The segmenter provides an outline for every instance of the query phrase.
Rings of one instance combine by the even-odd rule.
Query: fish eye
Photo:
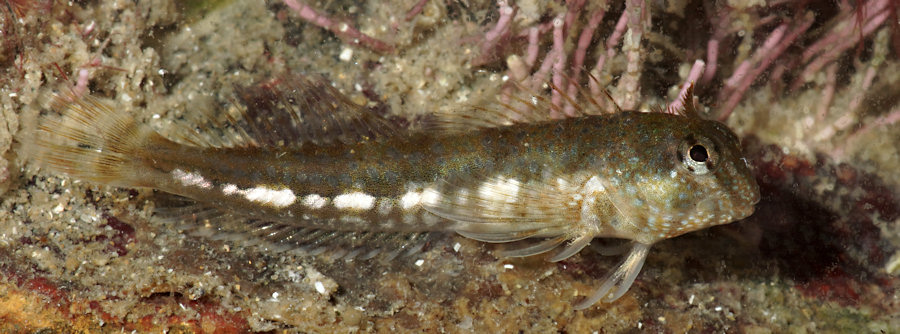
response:
[[[696,175],[704,175],[714,170],[718,159],[714,144],[708,138],[698,138],[691,136],[683,141],[678,150],[678,158],[684,168]]]
[[[692,146],[689,151],[689,155],[692,160],[702,163],[707,161],[709,157],[707,150],[703,145],[698,144]]]

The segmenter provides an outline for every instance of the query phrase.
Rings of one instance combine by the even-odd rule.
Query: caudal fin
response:
[[[142,186],[138,175],[143,169],[141,155],[142,149],[149,141],[161,137],[149,127],[139,124],[127,113],[117,110],[90,96],[77,97],[71,94],[63,94],[55,97],[51,108],[62,114],[61,118],[45,119],[39,125],[33,139],[26,143],[25,151],[41,166],[82,180],[110,185],[131,187]]]

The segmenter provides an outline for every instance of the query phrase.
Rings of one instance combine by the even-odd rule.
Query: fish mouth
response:
[[[753,194],[749,200],[745,204],[737,206],[739,209],[737,210],[738,214],[735,218],[738,220],[747,218],[755,212],[756,206],[760,201],[761,199],[758,188]]]
[[[751,189],[751,198],[749,202],[750,204],[751,209],[757,204],[761,201],[761,196],[759,186],[756,182],[755,179],[749,179],[748,183]]]
[[[752,178],[746,186],[747,191],[738,193],[722,194],[727,197],[731,205],[730,206],[732,221],[736,221],[744,219],[752,215],[756,209],[756,205],[760,202],[761,198],[758,186]]]
[[[730,194],[737,214],[735,216],[736,220],[743,219],[753,214],[756,206],[761,200],[761,195],[759,186],[754,177],[747,177],[742,180],[743,185],[740,192]]]
[[[737,215],[735,216],[735,220],[741,220],[746,218],[752,215],[755,211],[755,203],[750,205],[742,207],[742,208],[737,211]]]

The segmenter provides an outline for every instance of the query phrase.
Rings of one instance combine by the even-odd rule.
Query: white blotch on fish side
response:
[[[248,200],[259,203],[276,207],[285,207],[291,205],[296,199],[296,197],[292,191],[288,189],[277,190],[264,187],[256,187],[244,190],[244,195]]]
[[[233,184],[226,184],[222,190],[225,195],[239,195],[244,197],[249,201],[280,208],[289,206],[296,201],[296,195],[289,189],[273,189],[263,186],[259,186],[242,190]]]
[[[353,192],[336,196],[333,201],[334,206],[339,209],[362,210],[368,210],[373,208],[375,203],[375,197],[365,193],[359,192]]]
[[[400,198],[400,204],[402,209],[407,211],[411,209],[419,204],[422,197],[422,193],[411,191],[409,191]]]
[[[321,196],[316,194],[305,195],[302,201],[302,204],[307,207],[313,209],[320,209],[327,204],[327,198]]]
[[[232,184],[226,184],[223,188],[223,193],[227,195],[233,195],[238,193],[239,191],[238,187],[236,185]]]
[[[173,178],[180,182],[183,186],[196,186],[204,189],[208,189],[212,187],[212,183],[205,179],[202,175],[195,173],[188,173],[180,169],[174,169],[172,173]]]

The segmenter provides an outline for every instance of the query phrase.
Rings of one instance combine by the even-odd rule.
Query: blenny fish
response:
[[[220,115],[201,115],[202,124],[163,135],[98,99],[60,94],[52,107],[64,116],[43,121],[30,149],[39,164],[75,178],[110,186],[157,189],[197,204],[185,212],[211,226],[237,222],[273,240],[289,242],[296,246],[315,250],[339,244],[350,257],[370,258],[388,243],[413,249],[419,235],[451,231],[479,241],[508,244],[498,254],[518,258],[550,252],[548,261],[560,261],[577,253],[595,238],[626,238],[627,254],[596,291],[575,305],[580,310],[601,300],[612,301],[626,293],[639,272],[651,246],[658,241],[749,216],[759,200],[759,189],[742,154],[738,137],[723,124],[701,118],[688,93],[677,113],[620,111],[606,113],[596,101],[577,105],[579,116],[553,120],[546,116],[551,104],[537,95],[517,99],[519,107],[473,108],[469,111],[425,116],[416,126],[402,126],[355,103],[324,80],[293,74],[270,83],[236,89],[236,107]]]

